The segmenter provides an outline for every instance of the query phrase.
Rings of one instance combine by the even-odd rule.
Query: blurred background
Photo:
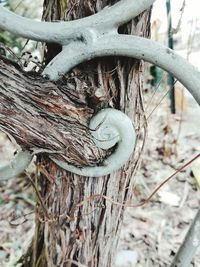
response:
[[[191,159],[200,152],[200,108],[187,91],[171,76],[155,66],[145,63],[144,95],[145,110],[148,126],[148,135],[140,169],[136,175],[136,183],[133,189],[133,199],[147,198],[153,190],[185,162]],[[127,208],[124,224],[120,238],[119,250],[116,257],[116,267],[159,267],[169,266],[177,250],[182,242],[190,224],[196,213],[200,203],[200,161],[198,159],[178,174],[173,179],[163,186],[153,198],[142,207],[134,208]],[[0,267],[13,267],[17,259],[27,247],[34,232],[34,195],[26,173],[7,182],[0,182]],[[153,7],[151,25],[151,38],[156,41],[175,50],[200,70],[200,17],[198,0],[157,0]],[[8,56],[23,65],[26,70],[35,70],[43,60],[44,46],[42,44],[15,37],[7,32],[0,31],[0,41],[10,48]],[[23,16],[39,20],[42,15],[42,0],[5,0],[0,3],[14,12]],[[6,165],[10,161],[17,146],[11,142],[5,134],[0,132],[0,166]],[[191,266],[200,266],[200,250],[198,250]],[[30,176],[34,175],[35,168],[33,163],[27,172]]]

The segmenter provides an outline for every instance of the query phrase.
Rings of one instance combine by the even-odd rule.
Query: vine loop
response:
[[[134,128],[132,122],[129,117],[122,112],[116,109],[106,108],[108,109],[103,109],[94,116],[93,117],[90,122],[89,127],[95,143],[97,146],[103,149],[109,149],[116,146],[113,153],[104,160],[100,166],[88,167],[88,166],[80,168],[69,164],[65,162],[50,157],[54,162],[62,168],[66,170],[82,176],[86,176],[97,177],[107,175],[121,168],[127,161],[130,157],[133,151],[135,146],[136,136]]]
[[[199,105],[200,103],[200,73],[189,63],[173,51],[152,41],[141,37],[123,35],[116,33],[119,26],[129,21],[151,6],[156,0],[144,0],[140,1],[126,0],[122,0],[112,6],[104,9],[98,13],[88,17],[73,21],[56,23],[50,22],[38,22],[18,16],[0,6],[0,28],[7,30],[16,34],[33,40],[58,43],[62,46],[62,50],[46,67],[42,76],[47,76],[52,80],[59,80],[59,73],[65,73],[78,64],[96,57],[107,56],[125,56],[145,60],[154,64],[173,74],[189,91],[193,96]],[[78,168],[62,161],[51,158],[55,163],[64,169],[83,176],[99,176],[106,175],[122,167],[129,158],[134,149],[135,143],[135,132],[131,120],[124,114],[118,110],[110,109],[104,109],[95,115],[92,119],[90,123],[91,134],[97,146],[103,149],[108,149],[114,146],[113,153],[107,158],[103,162],[101,166]],[[21,152],[16,156],[11,164],[0,169],[0,180],[3,176],[8,178],[18,173],[27,167],[32,157],[29,152]]]

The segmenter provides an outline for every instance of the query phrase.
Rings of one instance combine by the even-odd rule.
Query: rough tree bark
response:
[[[22,71],[19,66],[13,64],[4,58],[0,58],[0,126],[5,132],[14,137],[17,143],[25,150],[31,151],[35,154],[42,153],[50,154],[58,159],[65,160],[74,165],[79,166],[93,166],[99,163],[105,154],[102,150],[97,148],[94,143],[89,132],[88,123],[94,111],[88,105],[87,99],[90,95],[86,90],[79,92],[69,89],[67,86],[53,83],[36,74],[30,74]]]
[[[15,92],[15,99],[11,105],[18,109],[13,116],[17,114],[19,122],[22,117],[27,121],[36,121],[29,111],[29,107],[33,108],[32,112],[38,113],[45,127],[50,123],[49,138],[41,138],[47,127],[40,132],[37,124],[36,139],[29,139],[32,134],[33,126],[28,132],[24,139],[20,138],[21,132],[17,130],[11,133],[23,148],[29,149],[35,147],[45,149],[63,149],[72,137],[75,149],[70,154],[61,153],[60,157],[67,155],[67,160],[77,164],[78,160],[83,159],[80,164],[95,164],[104,156],[104,152],[98,149],[93,145],[85,126],[92,113],[109,106],[123,111],[131,118],[138,134],[136,150],[129,162],[119,171],[108,176],[96,178],[81,177],[67,172],[59,168],[44,154],[38,156],[36,163],[38,167],[35,180],[39,185],[40,197],[37,202],[36,209],[36,220],[35,235],[27,253],[21,260],[23,267],[30,266],[44,267],[49,266],[68,266],[109,267],[114,266],[114,258],[121,228],[124,211],[123,205],[116,205],[111,200],[122,203],[126,203],[131,199],[135,172],[138,166],[140,155],[142,151],[145,132],[145,118],[142,101],[142,85],[143,63],[125,58],[114,58],[110,57],[93,60],[77,67],[61,79],[65,82],[65,87],[60,87],[41,78],[32,79],[23,75],[25,83],[20,85],[23,90]],[[107,5],[117,2],[108,0],[88,0],[72,1],[53,0],[44,2],[44,20],[58,20],[64,18],[68,20],[80,18],[97,12]],[[145,36],[149,36],[149,27],[150,11],[146,11],[126,26],[121,28],[121,32]],[[67,115],[68,120],[58,118],[55,114],[63,115],[60,109],[64,96],[66,103],[73,107],[73,112]],[[60,134],[61,144],[56,139],[52,131],[62,132],[63,128],[73,134],[68,139]],[[46,62],[56,54],[60,48],[52,44],[48,47]],[[20,107],[13,104],[16,99],[23,99],[28,106],[20,112]],[[93,155],[93,159],[87,149],[81,148],[79,141],[89,143],[89,150]],[[28,105],[28,99],[24,99],[23,88],[31,101]],[[82,124],[78,123],[77,117],[73,117],[77,112]],[[53,101],[55,91],[60,97]],[[44,102],[46,96],[51,107]],[[49,94],[45,96],[43,85]],[[14,120],[10,128],[16,127]],[[4,114],[5,106],[0,112],[0,114]],[[23,123],[18,127],[27,128]],[[87,92],[87,99],[84,95],[82,91]],[[8,101],[6,94],[3,101]],[[63,9],[66,3],[66,9],[64,13]],[[35,93],[31,93],[32,87]],[[55,106],[55,102],[60,104]],[[28,144],[24,140],[29,140]]]

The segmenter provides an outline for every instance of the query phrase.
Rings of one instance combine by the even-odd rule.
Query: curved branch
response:
[[[91,176],[96,177],[110,174],[110,173],[119,169],[125,164],[134,150],[136,137],[134,128],[131,121],[127,115],[118,110],[108,108],[102,110],[98,113],[91,119],[89,127],[92,135],[97,146],[103,149],[107,149],[117,146],[113,154],[112,154],[106,159],[104,161],[102,166],[91,167],[87,167],[79,168],[62,161],[50,157],[57,165],[66,170],[79,175],[86,176]],[[10,164],[0,168],[0,180],[7,180],[18,175],[26,169],[30,163],[33,157],[30,152],[27,151],[25,152],[20,151],[15,157]]]
[[[92,28],[101,33],[107,33],[111,31],[121,25],[127,22],[138,15],[146,9],[152,5],[155,0],[142,0],[138,1],[128,0],[122,0],[112,6],[104,9],[98,13],[85,18],[79,19],[74,21],[64,22],[40,22],[17,15],[0,6],[0,28],[7,31],[11,32],[19,36],[38,41],[58,43],[62,45],[67,45],[71,41],[80,39],[85,33],[86,28],[90,29]]]
[[[33,157],[30,152],[26,151],[21,151],[17,153],[12,161],[8,164],[6,166],[0,167],[0,181],[5,180],[7,180],[18,175],[24,171],[29,165],[31,162]]]
[[[67,54],[67,60],[63,59],[64,53],[62,56],[62,70],[64,73],[67,72],[76,65],[78,64],[96,57],[105,56],[125,56],[147,61],[156,65],[160,67],[170,73],[174,76],[185,86],[195,99],[199,105],[200,103],[200,72],[196,71],[198,70],[186,60],[177,54],[176,52],[153,41],[145,38],[134,36],[122,35],[118,35],[107,36],[100,38],[89,47],[86,46],[84,49],[79,50],[75,50],[75,53]],[[55,76],[50,76],[51,80],[55,80],[60,77],[54,71]],[[54,68],[54,64],[51,64],[51,68]],[[58,65],[58,61],[56,67],[57,69]]]
[[[138,2],[130,0],[122,0],[115,5],[102,11],[95,15],[77,21],[57,23],[44,23],[34,22],[15,15],[0,8],[0,27],[3,23],[3,28],[13,32],[17,22],[17,29],[14,33],[33,39],[60,43],[64,46],[62,51],[46,68],[43,75],[48,75],[51,80],[55,80],[59,79],[59,73],[64,73],[68,71],[77,64],[95,57],[117,55],[131,57],[148,61],[156,65],[173,74],[190,92],[200,105],[200,73],[188,62],[173,51],[154,42],[140,37],[123,35],[117,35],[116,32],[117,27],[137,15],[154,2],[153,0],[145,0]],[[65,169],[84,176],[100,176],[105,175],[121,167],[129,157],[134,147],[135,139],[135,133],[130,120],[126,119],[129,131],[134,138],[130,144],[126,135],[128,131],[124,132],[118,127],[119,132],[122,137],[115,152],[105,161],[106,166],[77,168],[61,161],[51,159]],[[119,119],[115,120],[115,116],[124,116],[118,111],[113,111],[109,109],[103,111],[91,121],[96,121],[100,128],[102,119],[104,117],[113,119],[113,125],[119,123]],[[128,7],[125,11],[125,15],[121,16],[121,10]],[[11,21],[13,17],[15,26]],[[78,40],[81,36],[83,41]],[[122,144],[126,147],[124,151]],[[119,115],[112,115],[116,112]],[[127,127],[122,124],[122,128]],[[128,154],[124,153],[127,149]],[[123,160],[118,162],[119,158]],[[119,157],[122,153],[123,157]],[[129,144],[131,149],[129,151]]]
[[[83,54],[82,50],[75,49],[76,53],[69,54],[66,62],[64,56],[65,54],[63,50],[62,61],[62,71],[67,71],[75,65],[77,64],[95,57],[101,56],[118,55],[131,57],[148,61],[160,67],[173,74],[190,92],[200,105],[200,73],[190,64],[184,59],[178,55],[173,51],[154,42],[140,37],[123,35],[117,35],[108,37],[100,38],[90,46],[90,51],[86,44],[85,51]],[[84,176],[99,176],[107,174],[121,167],[123,164],[116,165],[115,160],[121,156],[120,152],[121,146],[104,162],[109,166],[86,167],[79,169],[66,163],[59,161],[53,159],[56,163],[65,169]],[[51,79],[56,79],[60,76],[54,77],[50,76]]]
[[[107,175],[121,168],[127,161],[134,150],[136,137],[134,128],[131,121],[127,115],[118,110],[108,108],[102,110],[96,115],[91,119],[89,127],[92,135],[97,146],[98,146],[104,149],[107,149],[117,145],[117,146],[113,154],[112,154],[106,159],[104,161],[102,166],[88,167],[79,168],[62,161],[50,157],[54,162],[62,168],[73,173],[83,176],[99,177],[100,176]]]
[[[114,35],[100,38],[90,46],[90,51],[86,44],[84,54],[82,49],[75,49],[75,54],[69,54],[66,62],[64,56],[66,51],[63,51],[62,58],[62,71],[67,71],[75,65],[77,64],[95,57],[101,56],[118,55],[131,57],[148,61],[156,65],[173,74],[190,92],[200,105],[200,73],[190,64],[184,59],[178,55],[173,51],[154,42],[140,37],[123,35]],[[130,156],[130,150],[127,155],[124,152],[123,145],[128,149],[129,145],[133,151],[134,143],[133,139],[129,144],[129,137],[127,137],[128,131],[124,132],[119,132],[123,137],[120,142],[120,144],[114,153],[107,159],[105,161],[106,166],[77,168],[61,161],[53,159],[58,165],[65,169],[84,176],[100,176],[105,175],[121,167]],[[101,127],[101,122],[105,116],[104,112],[114,120],[114,123],[119,124],[120,119],[115,120],[114,112],[117,111],[107,110],[102,111],[100,118],[97,116],[97,124]],[[54,61],[50,66],[56,70],[58,68],[59,59],[55,68]],[[134,129],[130,130],[131,135],[135,138]],[[121,157],[123,154],[123,163],[118,161]],[[131,121],[129,119],[128,127],[132,127]],[[60,76],[54,77],[50,76],[51,79],[56,79]],[[124,114],[118,116],[126,116]],[[122,128],[126,126],[123,124]]]

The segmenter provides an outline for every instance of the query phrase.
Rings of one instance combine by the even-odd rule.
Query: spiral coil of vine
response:
[[[135,141],[136,137],[134,128],[132,122],[127,115],[120,111],[114,109],[106,108],[108,109],[103,109],[94,116],[91,120],[89,126],[92,135],[94,140],[95,144],[99,147],[106,150],[115,146],[116,146],[115,151],[108,158],[104,160],[102,166],[89,167],[85,167],[79,168],[62,161],[57,160],[51,157],[54,162],[62,168],[73,173],[83,176],[92,176],[97,177],[106,175],[111,173],[121,168],[131,155],[134,149],[135,145]]]
[[[200,74],[193,66],[180,56],[173,51],[152,41],[141,37],[124,35],[118,34],[118,28],[122,25],[138,15],[152,5],[155,0],[131,1],[133,0],[121,0],[113,6],[106,8],[94,15],[75,21],[55,23],[51,22],[38,22],[18,16],[0,6],[0,28],[29,39],[46,42],[53,42],[61,44],[63,49],[46,67],[43,73],[44,76],[48,76],[52,80],[58,80],[60,72],[65,73],[78,64],[96,57],[113,55],[117,55],[131,57],[148,61],[158,66],[171,73],[186,87],[200,105]],[[126,115],[119,111],[111,109],[105,109],[95,116],[90,122],[91,133],[97,146],[102,146],[106,149],[111,147],[118,142],[117,146],[113,153],[105,160],[102,166],[78,168],[61,161],[51,158],[56,164],[65,169],[78,174],[86,176],[100,176],[108,174],[118,169],[126,163],[134,149],[135,141],[135,134],[133,126],[130,120]],[[0,180],[4,172],[7,179],[16,175],[28,166],[32,157],[30,152],[20,152],[9,165],[5,166],[4,169],[0,168]],[[124,120],[124,122],[118,125],[116,129],[111,132],[115,134],[110,139],[109,125],[120,123]],[[95,126],[103,131],[99,137],[99,132],[94,130]],[[105,140],[101,140],[103,135]],[[105,127],[104,119],[107,125]],[[117,162],[120,157],[121,161]],[[106,138],[108,139],[105,143]]]

